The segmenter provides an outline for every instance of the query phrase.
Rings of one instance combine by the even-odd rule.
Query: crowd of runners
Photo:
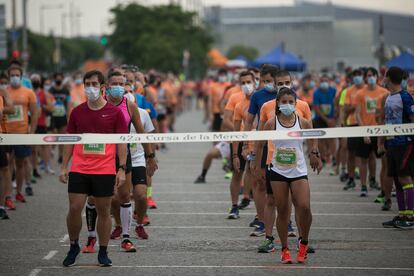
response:
[[[0,102],[1,132],[13,134],[82,133],[173,133],[176,116],[194,107],[204,112],[204,121],[211,131],[269,131],[343,127],[363,126],[414,123],[414,102],[408,82],[408,74],[396,67],[379,71],[374,67],[348,69],[345,74],[313,73],[299,76],[271,65],[264,65],[260,68],[210,70],[206,78],[197,82],[152,70],[143,72],[133,65],[114,66],[104,75],[101,71],[77,72],[70,76],[59,72],[47,76],[35,73],[26,76],[19,61],[12,61],[6,71],[0,74]],[[343,189],[351,193],[358,187],[360,197],[368,197],[368,192],[378,194],[374,201],[380,203],[383,211],[391,210],[392,196],[397,196],[398,214],[390,220],[382,223],[384,227],[407,229],[414,229],[414,157],[412,136],[394,136],[383,138],[369,137],[316,140],[310,139],[261,141],[257,142],[223,141],[213,145],[204,158],[201,172],[193,183],[208,185],[207,174],[214,158],[223,161],[224,178],[230,180],[230,211],[227,219],[240,219],[240,212],[254,202],[256,214],[249,226],[254,229],[250,235],[265,238],[258,247],[258,253],[269,253],[275,251],[274,224],[281,243],[281,260],[283,264],[294,263],[288,245],[288,237],[296,237],[298,241],[296,262],[304,264],[308,253],[316,252],[308,243],[312,220],[308,175],[310,170],[319,174],[323,169],[336,181],[344,182]],[[168,152],[168,144],[154,144],[99,144],[44,146],[0,146],[0,219],[9,219],[9,210],[19,209],[18,203],[26,203],[26,198],[35,195],[33,183],[40,182],[45,174],[56,175],[62,183],[67,184],[69,204],[67,226],[71,247],[63,262],[64,266],[73,266],[79,253],[95,253],[95,245],[99,239],[98,261],[101,266],[111,266],[112,262],[108,256],[107,247],[110,239],[119,240],[123,252],[137,252],[130,238],[133,221],[135,225],[135,235],[141,239],[149,239],[144,227],[150,224],[147,208],[158,208],[152,196],[152,178],[158,169],[156,151]],[[88,238],[82,248],[78,239],[82,228],[82,213],[85,209]],[[292,205],[295,216],[291,221]]]

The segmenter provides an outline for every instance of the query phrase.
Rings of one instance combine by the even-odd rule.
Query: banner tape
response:
[[[226,132],[206,132],[157,134],[153,133],[143,134],[0,134],[0,145],[41,145],[64,144],[109,144],[132,143],[178,143],[201,142],[240,141],[279,140],[314,139],[339,138],[362,137],[396,136],[414,135],[414,123],[409,124],[389,125],[353,127],[346,127],[315,129],[310,129],[295,131],[260,131]]]

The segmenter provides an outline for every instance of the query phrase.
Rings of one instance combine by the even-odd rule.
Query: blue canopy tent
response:
[[[281,44],[266,54],[258,58],[250,63],[254,66],[259,67],[264,64],[271,64],[276,65],[282,69],[293,71],[304,71],[306,68],[306,63],[300,59],[294,54],[283,50],[283,45]]]
[[[408,72],[414,72],[414,55],[408,52],[403,52],[400,56],[396,57],[393,59],[387,62],[386,65],[388,68],[391,67],[396,66],[394,67],[399,67],[404,70]]]

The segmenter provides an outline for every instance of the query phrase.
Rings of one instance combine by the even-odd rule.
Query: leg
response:
[[[109,242],[110,235],[111,229],[111,224],[110,209],[112,197],[96,197],[95,200],[95,204],[98,217],[97,224],[97,231],[99,239],[99,245],[102,246],[107,246]],[[86,200],[86,195],[85,198]]]
[[[126,174],[126,183],[118,189],[118,197],[120,209],[120,217],[122,228],[122,237],[125,238],[129,238],[129,231],[131,226],[132,218],[132,206],[130,198],[131,192],[132,183],[131,182],[131,172],[130,172]]]
[[[135,203],[135,209],[137,217],[137,223],[141,225],[143,224],[144,216],[146,215],[147,209],[147,186],[145,185],[135,185],[133,190],[133,194]]]
[[[306,179],[303,179],[292,182],[291,185],[292,197],[292,201],[295,207],[296,216],[300,226],[301,232],[302,241],[307,243],[309,236],[310,227],[312,222],[312,215],[310,207],[310,190],[308,182]]]
[[[86,200],[87,196],[86,194],[70,193],[69,194],[69,211],[66,219],[68,232],[71,243],[74,241],[78,241],[80,232],[82,227],[82,218],[81,213],[84,207]]]
[[[16,157],[15,159],[16,167],[16,192],[18,193],[22,193],[23,182],[25,181],[25,158]]]
[[[290,190],[289,189],[289,185],[287,182],[275,181],[271,181],[271,185],[276,206],[278,214],[277,216],[276,223],[277,230],[281,243],[283,249],[288,247],[288,224],[290,220],[289,211],[289,202],[287,199],[289,195]]]

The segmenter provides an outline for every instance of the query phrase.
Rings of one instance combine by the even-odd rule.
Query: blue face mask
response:
[[[323,90],[328,90],[329,88],[329,83],[327,82],[321,82],[320,84],[320,88]]]
[[[135,85],[130,85],[133,92],[135,92]]]
[[[356,85],[361,85],[363,82],[363,77],[361,76],[354,76],[353,79],[353,83]]]
[[[83,84],[82,83],[82,79],[75,79],[74,83],[77,85]]]
[[[376,77],[370,76],[372,77],[368,77],[367,82],[370,86],[374,86],[375,85],[377,81]]]
[[[125,91],[124,88],[125,87],[119,86],[111,86],[107,91],[108,94],[115,98],[119,98],[123,96]]]
[[[402,80],[401,85],[401,87],[403,90],[407,90],[408,86],[408,81],[406,80]]]
[[[281,111],[284,115],[289,116],[295,111],[295,106],[290,104],[281,104],[279,107],[280,113]]]
[[[309,85],[311,89],[315,88],[316,84],[317,83],[313,80],[311,80]]]
[[[275,91],[274,90],[274,83],[266,83],[264,86],[265,90],[269,92]]]

